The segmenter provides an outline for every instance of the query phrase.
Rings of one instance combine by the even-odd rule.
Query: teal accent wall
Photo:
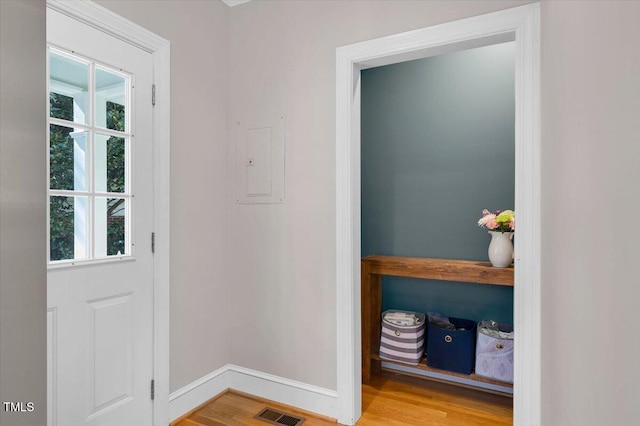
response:
[[[488,232],[477,226],[482,210],[513,209],[515,169],[514,150],[514,43],[510,42],[371,69],[362,71],[361,88],[362,192],[362,257],[372,254],[463,259],[488,261],[487,250],[490,239]],[[385,277],[383,281],[383,309],[403,309],[421,312],[436,311],[445,315],[475,320],[488,319],[513,323],[513,289],[509,287]]]

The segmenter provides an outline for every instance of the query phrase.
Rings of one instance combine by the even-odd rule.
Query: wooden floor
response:
[[[485,425],[512,425],[512,398],[477,391],[445,384],[383,372],[382,376],[372,377],[371,384],[363,386],[363,414],[357,425],[388,426],[440,425],[444,426]],[[269,402],[240,393],[228,392],[172,426],[190,426],[249,425],[264,426],[269,424],[252,418],[264,408],[268,407],[298,416],[306,418],[304,426],[335,425],[335,421],[319,418],[286,406]]]
[[[362,416],[357,425],[403,425],[473,426],[480,425],[513,425],[513,399],[508,396],[497,395],[442,383],[383,372],[383,376],[372,376],[370,385],[363,386]]]
[[[218,426],[222,425],[237,426],[245,425],[254,426],[266,426],[270,424],[260,420],[252,418],[267,407],[298,417],[303,417],[306,421],[302,424],[305,426],[316,426],[331,425],[336,426],[336,422],[329,419],[323,419],[306,412],[297,410],[291,407],[275,403],[271,401],[267,401],[234,391],[229,391],[203,407],[197,410],[186,418],[176,423],[172,423],[172,426]]]

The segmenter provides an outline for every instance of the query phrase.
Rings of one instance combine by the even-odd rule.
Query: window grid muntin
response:
[[[131,181],[132,147],[133,136],[131,132],[132,126],[132,97],[133,77],[125,72],[62,50],[53,46],[49,46],[47,57],[47,123],[48,127],[47,138],[47,190],[48,194],[47,211],[47,261],[49,266],[59,266],[133,259],[135,244],[132,231],[133,203],[132,185]],[[88,65],[88,87],[87,124],[51,117],[50,95],[51,91],[50,59],[52,54],[60,56]],[[51,124],[71,128],[75,131],[87,131],[86,171],[88,191],[64,190],[51,189],[50,178],[50,128]],[[86,232],[87,258],[51,260],[51,222],[50,201],[53,196],[78,197],[88,197]],[[125,254],[102,257],[95,257],[95,228],[96,198],[120,198],[125,199],[125,222],[124,226],[125,244]],[[95,91],[96,69],[100,69],[120,76],[124,78],[125,100],[125,132],[106,128],[106,120],[104,128],[95,125]],[[124,153],[124,192],[99,192],[95,190],[95,161],[94,148],[96,133],[124,139],[125,146]]]

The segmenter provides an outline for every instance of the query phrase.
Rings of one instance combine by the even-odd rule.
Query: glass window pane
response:
[[[87,161],[88,133],[85,131],[75,131],[71,128],[57,125],[50,125],[50,189],[86,191],[88,186]]]
[[[88,197],[80,197],[50,196],[50,260],[84,259],[88,257],[88,235],[87,231],[88,225]]]
[[[50,115],[52,117],[76,122],[86,124],[88,116],[88,95],[89,65],[85,63],[51,52],[50,55],[50,77],[49,81]]]
[[[114,198],[96,197],[95,204],[95,256],[100,257],[128,254],[126,232],[127,210],[127,201],[123,198]]]
[[[96,67],[95,92],[95,120],[96,126],[118,131],[124,132],[126,127],[125,119],[126,115],[126,97],[127,77],[107,71]]]
[[[95,150],[95,187],[97,192],[116,192],[121,193],[125,192],[126,143],[125,138],[96,134],[94,152]]]
[[[58,118],[70,121],[73,121],[73,97],[64,95],[50,91],[50,116],[54,118]]]

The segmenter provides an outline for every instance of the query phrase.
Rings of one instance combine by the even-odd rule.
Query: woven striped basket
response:
[[[380,350],[379,353],[381,359],[405,363],[413,365],[417,365],[423,356],[425,344],[425,327],[426,323],[424,314],[412,312],[395,310],[391,311],[385,311],[382,315],[382,324]],[[418,324],[410,326],[402,326],[390,323],[384,320],[386,314],[395,312],[414,313],[419,319]]]

